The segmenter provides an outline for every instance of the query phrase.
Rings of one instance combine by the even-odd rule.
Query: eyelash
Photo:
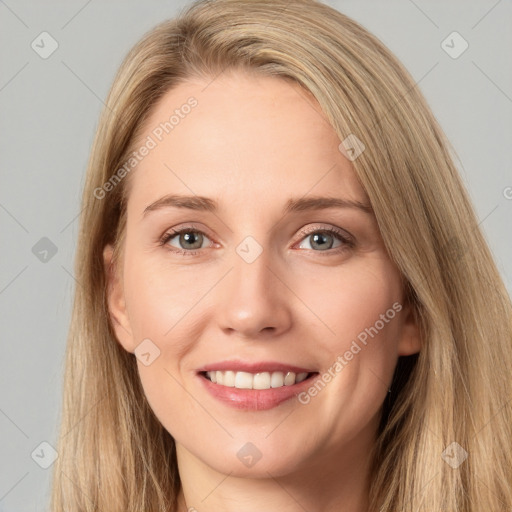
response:
[[[334,249],[329,249],[325,251],[315,251],[311,249],[314,252],[330,256],[328,255],[338,254],[354,247],[355,243],[351,236],[333,227],[327,228],[310,228],[302,232],[302,237],[299,242],[313,234],[331,234],[344,244]],[[198,254],[203,249],[191,250],[172,248],[166,244],[174,237],[183,233],[198,233],[207,236],[204,232],[193,227],[185,227],[177,230],[173,229],[165,233],[159,240],[159,245],[165,247],[174,254],[185,256],[193,256]]]

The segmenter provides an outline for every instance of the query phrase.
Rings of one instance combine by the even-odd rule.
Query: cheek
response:
[[[382,258],[369,258],[365,260],[355,261],[353,265],[317,271],[314,280],[298,280],[293,284],[294,290],[307,306],[311,313],[304,312],[312,318],[316,317],[319,331],[318,339],[323,347],[331,348],[331,355],[338,355],[341,351],[348,350],[352,340],[358,339],[362,341],[379,337],[389,348],[396,346],[401,326],[397,309],[401,310],[402,296],[398,272],[390,262]]]
[[[135,346],[148,338],[157,347],[152,349],[157,356],[147,367],[138,359],[137,364],[140,378],[146,397],[153,411],[164,426],[174,435],[176,424],[180,427],[182,422],[176,422],[176,418],[193,420],[194,416],[201,416],[201,409],[195,410],[196,403],[192,401],[183,386],[189,376],[183,364],[204,328],[201,319],[205,318],[203,298],[217,279],[216,275],[198,277],[198,272],[192,265],[172,268],[161,258],[153,259],[133,251],[125,261],[125,287],[126,307]],[[185,402],[188,406],[184,415],[183,406]]]
[[[197,272],[192,266],[186,266],[171,268],[162,257],[155,259],[142,255],[126,260],[125,294],[127,312],[134,337],[141,339],[146,338],[154,339],[161,347],[165,344],[166,348],[180,350],[183,333],[188,332],[187,339],[191,339],[194,322],[190,320],[201,309],[199,304],[202,298],[211,286],[211,281],[206,276],[198,277]]]
[[[323,380],[313,389],[309,389],[302,402],[310,404],[312,410],[324,409],[335,411],[342,410],[356,422],[365,423],[377,412],[388,391],[398,356],[398,345],[403,322],[400,312],[402,296],[398,271],[388,261],[376,259],[369,264],[353,265],[351,269],[340,269],[337,273],[331,269],[323,277],[320,273],[315,280],[315,288],[297,283],[296,292],[321,321],[316,322],[318,331],[316,352],[321,354]],[[333,425],[334,431],[340,427]]]

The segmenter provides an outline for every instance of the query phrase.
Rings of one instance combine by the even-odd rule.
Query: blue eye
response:
[[[209,240],[205,235],[205,234],[198,230],[190,228],[183,228],[179,230],[173,230],[165,234],[161,241],[161,245],[169,245],[176,248],[172,251],[181,254],[193,255],[196,254],[196,250],[203,248],[202,246],[205,239]],[[177,237],[177,239],[179,246],[177,247],[169,242]]]
[[[336,228],[330,227],[328,228],[311,228],[307,230],[303,239],[301,239],[306,241],[309,240],[308,247],[304,247],[304,241],[298,246],[302,249],[306,249],[318,252],[326,253],[326,255],[339,253],[348,249],[355,247],[355,242],[351,235]]]
[[[347,233],[336,228],[331,227],[329,228],[311,228],[303,234],[299,248],[329,255],[337,254],[355,246],[353,238]],[[210,241],[210,248],[212,245],[211,241],[203,232],[192,227],[184,227],[178,230],[173,230],[166,232],[160,240],[160,245],[164,246],[174,253],[186,256],[193,256],[198,254],[203,245],[205,241]],[[309,247],[302,246],[309,239]],[[175,243],[170,243],[175,239]]]
[[[330,228],[328,229],[316,230],[305,237],[304,240],[310,240],[310,247],[306,247],[304,248],[313,250],[316,248],[323,252],[334,248],[335,249],[350,243],[347,237],[344,236],[336,230]],[[336,241],[340,243],[337,246],[333,247]]]

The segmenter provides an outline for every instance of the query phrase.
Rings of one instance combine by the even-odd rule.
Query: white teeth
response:
[[[224,386],[233,387],[235,386],[235,372],[231,371],[226,371],[225,373],[224,371],[223,384]],[[215,372],[218,373],[220,372]]]
[[[284,377],[282,372],[273,372],[271,376],[271,380],[270,384],[272,388],[282,387],[284,384]]]
[[[296,375],[294,372],[287,372],[286,376],[284,378],[284,382],[285,386],[293,385],[295,383],[295,379]]]
[[[270,387],[270,373],[268,372],[261,372],[263,373],[258,373],[254,375],[253,380],[253,389],[269,389]]]
[[[252,389],[263,390],[273,388],[278,388],[284,386],[289,386],[303,381],[309,376],[307,372],[298,373],[292,372],[262,372],[254,374],[248,372],[220,371],[206,371],[206,376],[211,382],[229,387],[234,387],[240,389]]]
[[[252,389],[253,387],[253,376],[251,373],[245,372],[236,372],[235,381],[235,387],[239,389]]]

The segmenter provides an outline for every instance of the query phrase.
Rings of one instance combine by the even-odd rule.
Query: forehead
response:
[[[237,71],[222,75],[214,80],[193,80],[182,83],[166,93],[155,107],[144,125],[136,147],[144,145],[152,147],[138,163],[133,172],[129,202],[139,207],[166,193],[194,194],[222,198],[239,207],[261,207],[262,202],[281,201],[284,197],[318,194],[342,195],[348,199],[365,200],[365,195],[355,176],[350,163],[338,149],[340,141],[313,96],[297,84],[283,78],[255,75]]]

